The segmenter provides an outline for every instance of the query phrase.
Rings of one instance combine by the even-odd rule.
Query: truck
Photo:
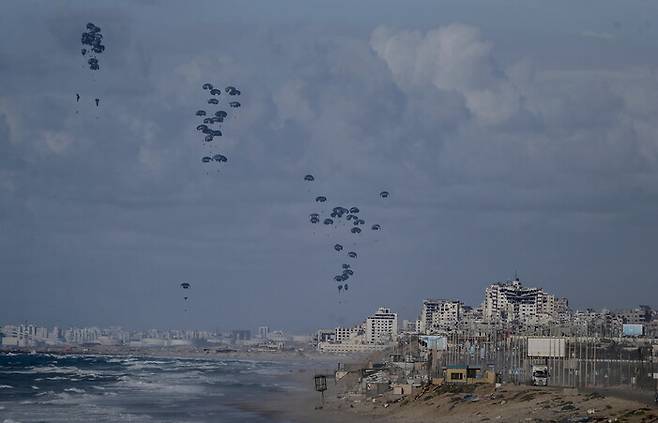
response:
[[[547,365],[532,365],[532,384],[536,386],[547,386],[548,384],[549,373]]]

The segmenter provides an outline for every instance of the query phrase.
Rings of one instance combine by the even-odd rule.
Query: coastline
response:
[[[497,387],[493,384],[463,385],[432,385],[408,396],[394,395],[391,391],[366,398],[363,394],[349,392],[353,387],[342,381],[335,382],[334,372],[339,362],[346,364],[363,364],[368,358],[363,355],[331,355],[315,353],[285,352],[238,352],[209,354],[202,351],[178,350],[131,349],[127,350],[79,351],[48,351],[47,354],[96,355],[151,358],[173,358],[215,360],[240,360],[284,363],[286,371],[276,375],[276,388],[257,397],[228,399],[227,404],[243,411],[263,417],[268,421],[287,423],[401,422],[406,423],[482,421],[507,422],[579,422],[610,421],[645,422],[658,421],[658,409],[610,390],[582,390],[507,384]],[[313,378],[314,374],[324,374],[328,377],[324,403],[321,407],[321,394],[315,391]]]

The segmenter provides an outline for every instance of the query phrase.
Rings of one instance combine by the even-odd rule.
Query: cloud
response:
[[[479,119],[487,123],[498,123],[510,118],[520,108],[520,95],[496,64],[492,52],[492,45],[482,38],[477,28],[460,24],[452,24],[423,33],[416,31],[398,31],[385,27],[380,27],[374,30],[371,36],[371,46],[381,59],[386,62],[396,81],[404,89],[431,86],[444,91],[455,91],[464,96],[468,109]]]
[[[76,324],[75,311],[46,311],[65,290],[79,293],[79,306],[91,321],[100,302],[108,308],[107,323],[178,324],[174,288],[182,279],[193,281],[205,298],[195,300],[204,312],[190,317],[190,323],[299,325],[299,302],[318,305],[310,326],[327,324],[323,317],[337,311],[330,279],[335,265],[326,250],[335,241],[347,242],[339,232],[313,233],[306,216],[317,209],[312,197],[325,194],[333,205],[360,206],[368,220],[384,226],[379,242],[364,243],[351,303],[345,306],[346,321],[354,320],[383,302],[414,310],[423,295],[453,295],[475,303],[484,284],[519,267],[546,281],[545,287],[587,303],[589,293],[569,271],[584,277],[579,265],[588,262],[588,280],[614,301],[614,254],[629,264],[658,247],[653,238],[658,200],[657,140],[658,78],[640,56],[632,66],[613,56],[605,65],[574,67],[557,61],[547,64],[517,53],[534,48],[533,39],[510,39],[472,25],[448,24],[421,31],[413,21],[403,30],[357,21],[353,27],[228,19],[212,25],[199,24],[195,16],[162,6],[140,15],[128,6],[117,12],[88,7],[109,19],[102,26],[108,45],[101,72],[93,75],[80,64],[76,35],[80,20],[38,15],[33,25],[2,26],[0,36],[22,36],[20,49],[3,44],[1,56],[20,59],[0,65],[0,251],[0,280],[17,280],[17,301],[0,311],[2,319],[58,316]],[[243,108],[225,123],[223,138],[210,146],[199,138],[194,110],[208,108],[202,82],[239,86]],[[30,53],[40,41],[28,29],[44,27],[56,36],[42,56]],[[220,168],[203,167],[200,157],[219,151],[230,159]],[[180,14],[175,29],[163,31],[160,23]],[[316,184],[304,185],[302,175],[316,174]],[[393,194],[386,203],[376,195],[384,188]],[[648,278],[658,269],[647,264],[641,273]],[[239,318],[245,308],[264,311]],[[97,94],[102,100],[98,109],[90,103]],[[84,98],[75,104],[75,92]]]

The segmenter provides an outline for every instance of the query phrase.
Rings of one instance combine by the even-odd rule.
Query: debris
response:
[[[475,402],[479,401],[479,397],[477,395],[473,394],[466,394],[463,398],[464,401]]]

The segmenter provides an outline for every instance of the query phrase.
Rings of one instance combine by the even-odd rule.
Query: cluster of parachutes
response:
[[[81,49],[81,53],[83,57],[87,57],[87,64],[89,65],[89,69],[96,71],[100,69],[99,63],[97,55],[105,51],[105,45],[102,44],[103,36],[101,33],[101,28],[90,22],[86,26],[86,31],[81,34],[81,42],[83,46]],[[95,98],[94,100],[97,107],[99,106],[100,98]],[[76,92],[76,103],[80,101],[80,94]]]
[[[342,220],[349,228],[349,232],[353,235],[357,236],[363,232],[367,227],[365,219],[361,217],[361,211],[358,207],[354,206],[349,209],[341,206],[337,206],[332,208],[328,216],[321,216],[320,213],[314,212],[309,215],[309,222],[312,224],[321,224],[335,228],[338,222]],[[348,280],[355,274],[351,264],[342,262],[340,271],[332,278],[337,283],[337,287],[339,294],[343,291],[348,291],[349,287]],[[357,259],[358,255],[357,251],[352,250],[344,252],[345,248],[342,244],[337,243],[332,247],[338,254],[346,254],[347,257],[353,260]],[[323,195],[319,195],[315,197],[315,202],[321,204],[327,202],[327,197]],[[375,223],[370,226],[370,231],[380,231],[382,228],[381,224]],[[304,176],[304,181],[309,182],[315,182],[315,176],[308,174]],[[389,197],[389,191],[381,191],[379,195],[384,199]]]
[[[90,22],[86,26],[87,31],[83,32],[81,36],[81,42],[83,46],[81,49],[81,54],[86,57],[89,54],[87,62],[91,70],[99,70],[100,68],[96,54],[104,53],[105,47],[102,43],[103,36],[102,36],[100,27],[97,26]]]
[[[228,117],[228,113],[224,110],[218,110],[213,113],[201,109],[196,111],[195,116],[202,118],[202,122],[196,126],[196,130],[202,134],[204,143],[209,143],[213,141],[215,137],[220,137],[223,135],[221,127],[224,122]],[[222,94],[222,90],[214,87],[211,83],[204,83],[201,88],[209,93],[212,97],[207,100],[207,104],[212,105],[218,105],[219,101],[218,97]],[[202,157],[202,163],[220,163],[227,162],[227,157],[221,154],[210,154]],[[233,86],[227,86],[223,91],[229,96],[240,96],[241,91]],[[229,108],[238,108],[242,105],[237,101],[228,101]]]
[[[223,137],[222,126],[230,114],[224,110],[218,110],[214,112],[210,112],[202,109],[196,111],[195,115],[203,120],[196,126],[196,130],[202,134],[204,143],[211,143],[217,137]],[[210,94],[211,98],[207,99],[207,105],[218,106],[220,102],[218,98],[222,94],[222,90],[213,86],[213,84],[207,82],[202,85],[202,89]],[[202,157],[202,163],[223,163],[229,160],[224,154],[211,154]],[[241,91],[233,86],[228,86],[224,88],[224,93],[231,97],[241,96]],[[227,103],[230,108],[236,109],[242,107],[239,101],[232,100]],[[189,290],[192,284],[184,282],[179,285],[184,290]],[[183,298],[187,302],[189,297],[186,292]]]

